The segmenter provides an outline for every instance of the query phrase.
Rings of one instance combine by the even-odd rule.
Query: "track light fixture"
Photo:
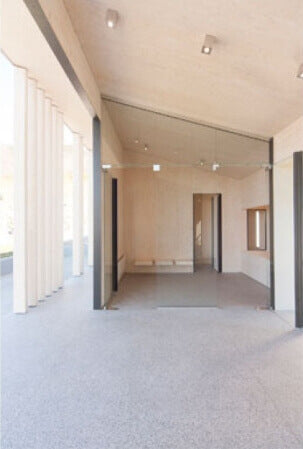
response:
[[[106,12],[106,23],[107,27],[112,28],[114,28],[116,25],[118,21],[118,12],[115,10],[108,9]]]
[[[303,79],[303,63],[302,63],[299,68],[297,76],[298,78]]]
[[[148,151],[148,146],[146,143],[144,146],[144,151]]]
[[[213,47],[213,46],[216,41],[216,37],[211,35],[206,34],[202,48],[201,52],[204,54],[209,55],[211,54]]]

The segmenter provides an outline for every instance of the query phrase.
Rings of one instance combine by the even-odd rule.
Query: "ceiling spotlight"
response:
[[[106,170],[111,168],[113,166],[110,164],[102,164],[102,169]]]
[[[116,26],[118,19],[118,12],[115,10],[108,9],[106,13],[106,23],[109,28],[113,28]]]
[[[302,63],[299,68],[299,70],[297,76],[298,78],[303,79],[303,63]]]
[[[210,35],[206,34],[204,42],[202,48],[201,52],[204,54],[209,55],[211,54],[213,47],[213,46],[216,41],[216,40],[215,36]]]
[[[215,162],[212,164],[212,170],[215,171],[220,167],[220,164]]]
[[[153,167],[153,171],[158,172],[159,172],[161,167],[160,166],[159,164],[154,164]]]
[[[202,166],[204,165],[204,161],[202,159],[199,161],[199,165]]]
[[[139,139],[137,138],[133,141],[137,144],[139,143]]]
[[[148,146],[149,145],[145,144],[144,149],[144,151],[148,151]]]

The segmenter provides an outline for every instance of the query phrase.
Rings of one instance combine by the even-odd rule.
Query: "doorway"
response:
[[[118,178],[112,178],[112,263],[113,267],[112,280],[112,286],[113,292],[118,292]]]
[[[118,179],[111,176],[111,175],[106,169],[104,172],[104,279],[103,302],[103,307],[107,307],[112,298],[113,293],[118,291]]]
[[[194,271],[199,270],[202,266],[207,266],[220,273],[222,272],[222,194],[193,194],[193,253]]]

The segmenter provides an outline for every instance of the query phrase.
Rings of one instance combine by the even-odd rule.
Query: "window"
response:
[[[250,209],[247,210],[247,242],[248,250],[266,250],[266,225],[267,211],[265,207],[264,208]]]

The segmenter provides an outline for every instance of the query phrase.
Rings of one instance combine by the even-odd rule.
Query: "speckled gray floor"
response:
[[[126,274],[122,280],[119,288],[119,292],[115,294],[111,303],[114,307],[133,308],[182,307],[221,307],[236,306],[265,307],[269,305],[269,289],[241,273],[225,274],[227,273],[219,274],[209,266],[205,265],[201,265],[194,274]]]
[[[202,308],[143,308],[123,307],[116,311],[91,311],[91,272],[82,278],[69,279],[63,290],[24,316],[13,315],[8,309],[3,315],[2,440],[2,449],[224,449],[303,449],[303,333],[294,329],[276,313],[251,307]]]

